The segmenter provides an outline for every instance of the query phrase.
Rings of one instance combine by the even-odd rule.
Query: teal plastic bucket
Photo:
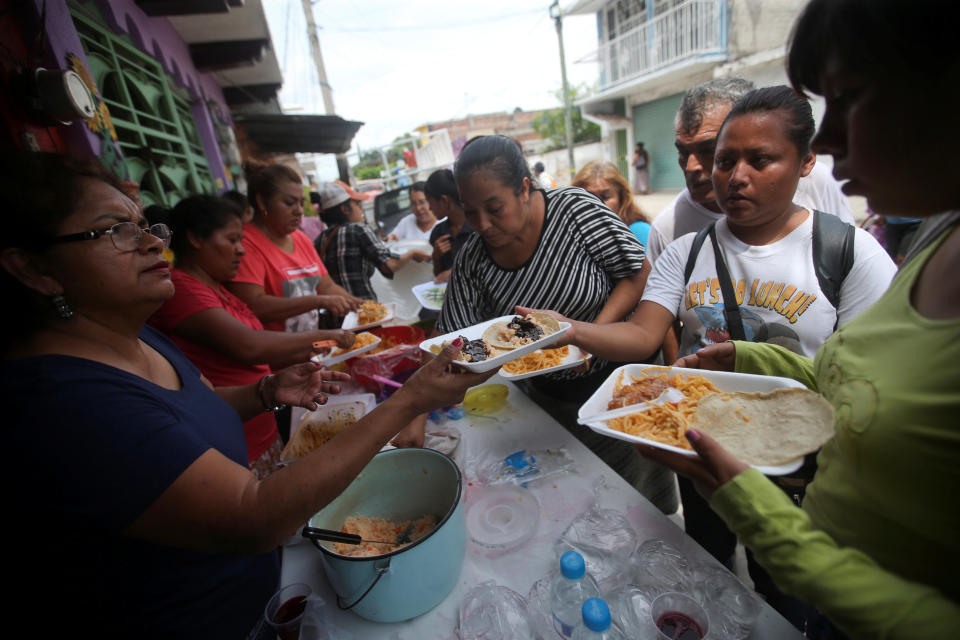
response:
[[[403,448],[378,453],[340,496],[311,518],[303,533],[321,552],[324,567],[341,609],[350,609],[363,618],[380,622],[398,622],[421,615],[441,602],[457,583],[465,554],[466,537],[462,499],[462,477],[455,463],[447,456],[431,449]],[[310,537],[310,527],[340,531],[347,517],[358,516],[388,519],[398,523],[419,518],[427,514],[436,515],[438,523],[434,530],[408,546],[388,554],[361,558],[344,556],[333,551],[333,544]]]

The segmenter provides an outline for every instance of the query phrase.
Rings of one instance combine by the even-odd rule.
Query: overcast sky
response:
[[[338,116],[365,123],[354,138],[354,147],[368,148],[386,143],[424,123],[493,111],[536,110],[558,106],[554,92],[562,85],[555,25],[548,12],[548,0],[486,0],[482,2],[425,0],[390,1],[382,0],[318,0],[313,5],[326,70]],[[290,113],[325,113],[308,45],[301,0],[264,0],[263,4],[271,30],[276,53],[285,76],[280,102]],[[569,82],[593,85],[598,76],[596,63],[575,63],[597,49],[595,14],[566,16],[563,29]]]

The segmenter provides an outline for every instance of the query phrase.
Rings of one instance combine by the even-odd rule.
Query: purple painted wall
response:
[[[128,35],[138,48],[157,60],[178,85],[188,92],[198,131],[213,177],[226,187],[229,183],[222,155],[216,140],[214,127],[206,105],[211,101],[218,104],[222,114],[229,120],[229,111],[220,88],[211,74],[198,72],[192,62],[187,45],[166,18],[152,18],[139,9],[133,0],[82,0],[96,5],[108,26],[114,32]],[[46,30],[53,57],[64,67],[67,53],[75,53],[88,65],[65,0],[46,0]],[[82,125],[74,124],[70,128],[83,128],[82,137],[71,132],[71,141],[100,156],[100,140]],[[38,16],[45,0],[33,0]]]

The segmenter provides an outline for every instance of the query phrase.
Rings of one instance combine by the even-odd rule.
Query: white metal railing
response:
[[[683,60],[711,53],[722,53],[726,51],[727,33],[726,0],[689,0],[676,6],[609,41],[603,43],[597,53],[601,71],[600,84],[602,90],[668,66]]]

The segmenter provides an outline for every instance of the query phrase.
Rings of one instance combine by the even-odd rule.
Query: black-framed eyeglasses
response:
[[[147,233],[163,241],[163,248],[168,248],[173,232],[167,225],[160,223],[144,228],[133,222],[120,222],[105,230],[94,230],[54,237],[49,240],[49,244],[56,244],[96,239],[108,235],[116,249],[124,252],[137,250],[141,245],[143,234]]]

